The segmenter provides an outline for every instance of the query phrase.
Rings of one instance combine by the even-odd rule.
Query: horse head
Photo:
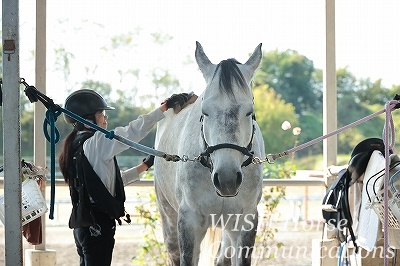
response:
[[[210,168],[212,181],[217,192],[217,194],[223,197],[232,197],[237,195],[244,177],[243,168],[251,162],[252,156],[251,150],[253,141],[254,131],[254,99],[251,87],[251,82],[255,71],[259,65],[262,57],[261,44],[259,44],[245,64],[240,63],[234,59],[229,59],[221,61],[218,65],[212,64],[204,52],[202,46],[197,41],[195,55],[197,63],[205,79],[207,85],[203,95],[201,106],[201,117],[202,127],[200,140],[205,150],[201,155],[203,164]]]

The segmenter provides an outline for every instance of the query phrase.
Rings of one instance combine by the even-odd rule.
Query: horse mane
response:
[[[214,74],[215,75],[218,70],[218,68],[222,68],[221,69],[219,80],[219,86],[221,91],[224,92],[229,95],[234,97],[233,91],[232,88],[232,81],[235,81],[238,86],[243,90],[246,91],[247,85],[243,75],[237,65],[238,64],[242,64],[233,58],[229,59],[223,60],[218,64]]]

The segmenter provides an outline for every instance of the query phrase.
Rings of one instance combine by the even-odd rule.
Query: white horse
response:
[[[158,124],[156,139],[156,149],[166,151],[170,154],[185,155],[196,159],[192,161],[169,162],[156,157],[154,169],[157,200],[162,219],[162,227],[164,240],[172,265],[198,265],[200,254],[200,245],[208,229],[218,227],[222,229],[222,240],[215,244],[221,245],[216,265],[250,265],[252,252],[255,241],[258,218],[257,207],[262,195],[262,165],[252,163],[253,155],[263,159],[265,155],[263,137],[255,120],[253,94],[251,88],[251,82],[255,71],[259,65],[262,57],[261,44],[257,46],[253,53],[245,64],[241,64],[234,59],[223,60],[217,65],[213,64],[205,54],[201,45],[197,41],[195,54],[196,60],[207,84],[206,88],[196,101],[176,114],[169,110],[165,119]]]

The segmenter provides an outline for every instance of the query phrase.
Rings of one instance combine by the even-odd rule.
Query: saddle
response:
[[[350,186],[357,182],[362,182],[361,178],[362,178],[367,166],[373,151],[378,150],[384,155],[384,144],[381,138],[368,138],[356,145],[352,152],[348,167],[339,171],[338,176],[334,183],[328,188],[323,199],[322,208],[322,214],[326,224],[336,229],[336,235],[341,242],[346,242],[346,229],[349,231],[351,239],[354,245],[356,254],[358,251],[358,247],[356,243],[356,238],[352,227],[353,223],[348,196],[348,190]]]
[[[338,177],[328,190],[326,194],[323,199],[322,214],[326,224],[336,229],[336,234],[338,238],[341,242],[345,242],[346,238],[345,229],[348,229],[353,243],[355,247],[355,251],[358,252],[358,248],[355,241],[356,239],[352,226],[353,223],[348,198],[348,188],[350,187],[351,175],[348,169],[343,169],[338,173]]]

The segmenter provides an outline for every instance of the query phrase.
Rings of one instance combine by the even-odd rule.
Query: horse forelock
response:
[[[234,96],[233,86],[233,82],[237,82],[236,83],[240,89],[246,92],[248,88],[246,81],[237,64],[241,64],[235,59],[232,58],[222,61],[218,64],[214,74],[214,76],[217,72],[219,68],[220,70],[219,83],[219,87],[220,91],[225,93],[230,96]]]

